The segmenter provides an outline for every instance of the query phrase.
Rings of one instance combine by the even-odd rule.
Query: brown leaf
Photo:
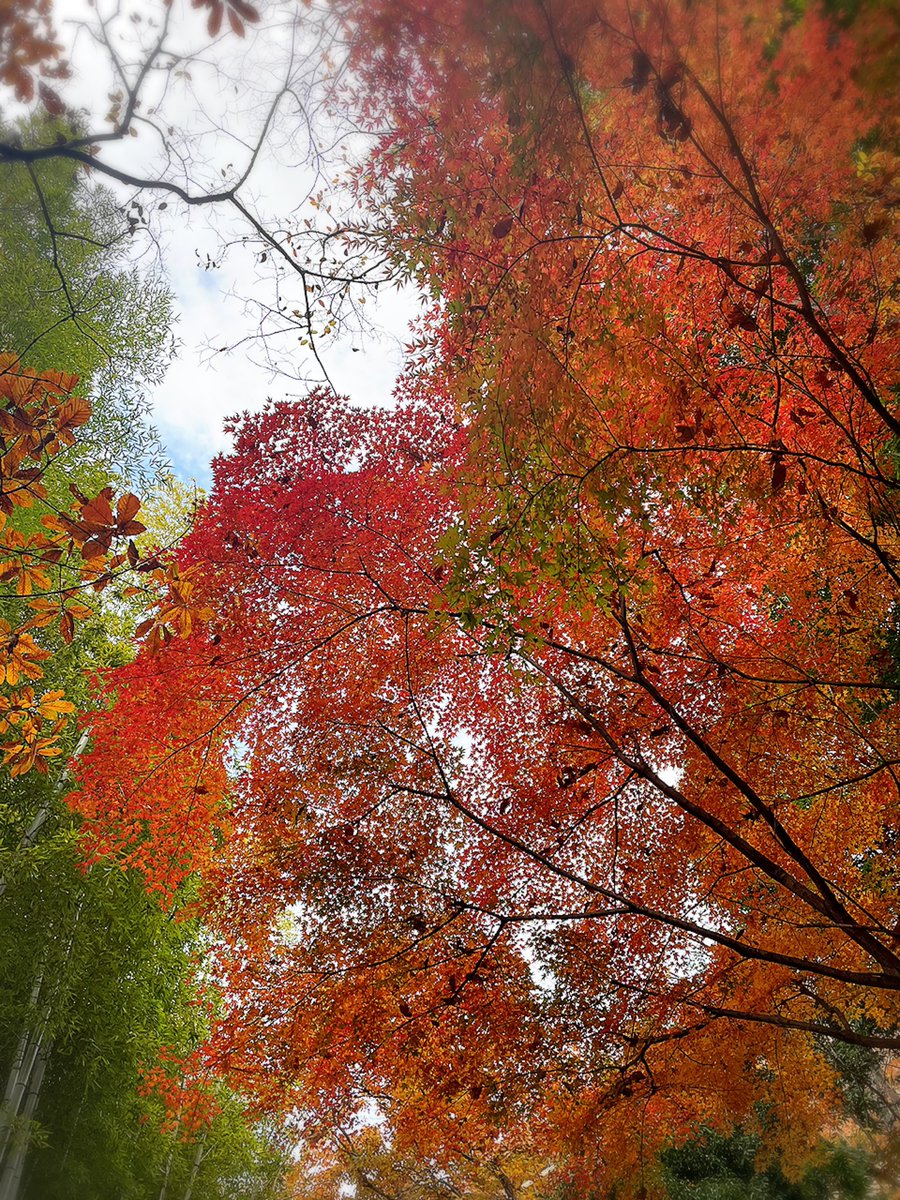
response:
[[[84,560],[90,560],[98,558],[105,554],[109,547],[109,540],[101,537],[90,537],[84,544],[81,549],[82,556]]]
[[[91,415],[91,405],[87,400],[80,397],[71,397],[61,405],[56,414],[57,427],[61,430],[76,428],[85,425]]]
[[[50,116],[59,117],[65,113],[66,109],[64,104],[58,94],[44,83],[40,82],[38,86],[38,91],[39,97],[44,107]]]
[[[95,499],[84,504],[82,508],[82,517],[84,522],[89,525],[101,527],[110,526],[115,523],[109,498],[101,492]]]
[[[245,0],[227,0],[230,6],[240,17],[245,22],[250,23],[254,23],[258,21],[260,17],[259,11],[252,5]]]
[[[132,520],[137,513],[141,506],[141,502],[138,497],[131,493],[124,493],[117,502],[116,511],[117,523],[124,524]]]

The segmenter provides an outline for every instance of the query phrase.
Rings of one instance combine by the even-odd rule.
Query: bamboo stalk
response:
[[[14,1123],[18,1116],[20,1108],[36,1058],[36,1050],[32,1049],[35,1038],[32,1024],[26,1020],[19,1038],[7,1078],[0,1115],[0,1164],[4,1161]],[[29,1012],[37,1009],[43,982],[43,970],[37,976],[33,985],[29,1001]],[[40,1034],[37,1039],[40,1044]]]
[[[47,1060],[39,1040],[36,1046],[25,1102],[21,1116],[21,1125],[13,1144],[13,1151],[8,1157],[0,1181],[0,1200],[18,1200],[29,1145],[31,1140],[29,1126],[33,1119],[41,1091]]]
[[[207,1135],[207,1130],[204,1130],[197,1142],[187,1187],[184,1195],[183,1200],[191,1200],[192,1195],[195,1182],[200,1166],[205,1156],[204,1151]]]

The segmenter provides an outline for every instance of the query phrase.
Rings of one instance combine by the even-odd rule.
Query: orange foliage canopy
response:
[[[74,707],[59,689],[36,694],[33,685],[44,677],[44,665],[53,652],[41,644],[38,631],[58,622],[63,641],[71,643],[76,621],[90,615],[91,610],[80,602],[82,588],[101,590],[114,578],[115,568],[128,558],[109,554],[113,536],[126,536],[145,527],[132,520],[141,504],[131,493],[120,497],[115,517],[110,506],[112,488],[90,501],[75,489],[80,507],[67,515],[48,504],[44,478],[52,461],[76,442],[76,431],[88,421],[91,411],[89,401],[75,395],[76,377],[53,372],[41,375],[23,368],[12,355],[0,355],[0,584],[13,588],[24,617],[16,624],[0,619],[0,729],[2,761],[14,777],[35,768],[45,774],[49,759],[60,755],[59,735]],[[23,532],[16,518],[24,511],[44,507],[38,528]],[[130,542],[130,554],[137,563],[137,554]]]
[[[90,401],[75,394],[77,377],[57,372],[37,372],[23,367],[15,356],[0,354],[0,581],[11,620],[0,619],[0,738],[0,755],[14,777],[34,768],[46,774],[49,759],[62,754],[59,737],[74,707],[61,690],[34,691],[53,655],[53,641],[40,631],[56,629],[64,644],[72,643],[77,623],[91,616],[94,610],[84,602],[87,596],[121,584],[123,596],[143,595],[153,612],[136,630],[152,652],[176,636],[188,637],[195,621],[212,615],[193,599],[193,582],[174,564],[165,565],[154,555],[141,555],[133,539],[146,529],[136,518],[142,504],[130,491],[115,498],[113,487],[106,487],[91,499],[74,484],[69,484],[74,501],[66,510],[48,496],[48,471],[76,442],[78,433],[92,415]]]
[[[651,1188],[654,1151],[695,1123],[769,1118],[765,1142],[789,1164],[807,1157],[837,1104],[828,1041],[896,1051],[900,984],[897,888],[898,554],[895,245],[887,235],[898,170],[885,92],[885,39],[876,15],[845,29],[813,11],[789,21],[777,4],[582,3],[384,0],[356,9],[358,70],[372,122],[393,127],[360,177],[360,189],[390,218],[393,253],[440,299],[411,351],[395,412],[361,412],[321,393],[238,423],[234,453],[217,464],[213,499],[182,553],[213,620],[124,680],[116,708],[98,722],[77,798],[94,850],[115,850],[166,886],[194,865],[205,868],[227,1010],[206,1061],[255,1088],[262,1104],[298,1107],[311,1131],[329,1130],[375,1104],[388,1119],[397,1156],[561,1163],[585,1191],[622,1179],[636,1193]]]

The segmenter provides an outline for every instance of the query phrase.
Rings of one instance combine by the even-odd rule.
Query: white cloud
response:
[[[261,305],[277,313],[282,302],[286,316],[303,304],[298,280],[283,270],[279,281],[271,259],[263,266],[259,249],[241,242],[250,231],[234,211],[218,206],[189,207],[172,195],[148,191],[139,196],[149,227],[135,235],[135,246],[159,245],[166,275],[176,297],[178,357],[152,398],[155,420],[178,473],[207,482],[210,457],[227,447],[222,423],[227,416],[261,407],[267,398],[299,394],[322,376],[319,368],[300,342],[302,327],[262,342],[257,336]],[[179,0],[173,7],[174,42],[190,57],[185,66],[149,81],[141,116],[164,130],[169,148],[164,162],[161,137],[148,125],[138,125],[139,135],[103,148],[104,161],[145,178],[165,177],[185,184],[192,195],[230,182],[244,169],[272,99],[286,75],[293,50],[296,77],[307,111],[321,101],[321,49],[312,42],[322,31],[295,23],[304,10],[294,3],[268,5],[262,23],[243,40],[225,34],[210,46],[203,15]],[[389,404],[400,361],[402,340],[417,307],[415,295],[383,289],[367,297],[366,318],[380,335],[346,331],[316,343],[335,390],[362,404]],[[322,172],[335,166],[312,156],[305,116],[289,98],[240,196],[269,229],[296,228],[303,215],[318,216],[308,202],[312,194],[328,184]],[[71,41],[72,79],[61,91],[68,103],[83,109],[90,131],[102,128],[117,87],[108,51],[84,30],[115,10],[111,0],[100,0],[95,10],[87,0],[57,0],[56,19]],[[123,63],[136,63],[153,33],[140,0],[125,0],[109,29]],[[124,205],[134,191],[118,187]],[[276,282],[284,293],[275,301]]]

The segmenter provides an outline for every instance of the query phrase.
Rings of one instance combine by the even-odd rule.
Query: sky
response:
[[[268,229],[286,232],[308,219],[322,226],[323,209],[310,202],[322,191],[335,192],[338,204],[347,202],[334,184],[344,162],[362,155],[366,141],[315,112],[341,51],[330,48],[331,66],[323,69],[322,37],[315,10],[293,3],[269,3],[260,26],[242,40],[229,33],[210,40],[204,15],[180,0],[174,0],[168,44],[184,61],[164,57],[165,71],[147,74],[133,137],[102,147],[103,161],[144,178],[167,178],[184,185],[193,196],[231,182],[249,162],[274,97],[288,78],[303,107],[287,95],[274,116],[240,197]],[[220,206],[189,207],[170,195],[151,190],[141,195],[142,221],[132,240],[139,262],[161,265],[175,299],[177,354],[163,382],[150,396],[154,420],[177,475],[207,485],[211,457],[229,446],[222,424],[232,414],[261,407],[267,399],[300,395],[323,379],[321,369],[299,342],[305,331],[290,314],[303,308],[297,278],[279,270],[261,245],[243,241],[252,232],[240,216]],[[83,114],[91,133],[106,130],[117,90],[116,61],[126,79],[133,80],[157,31],[150,23],[165,11],[162,3],[55,0],[55,20],[72,65],[72,78],[58,89],[66,102]],[[419,305],[414,290],[383,287],[365,294],[364,323],[316,341],[321,359],[333,388],[361,405],[390,404],[407,328]],[[135,192],[114,185],[125,205]],[[320,146],[337,140],[340,146],[323,154]],[[259,337],[261,320],[269,337]]]

